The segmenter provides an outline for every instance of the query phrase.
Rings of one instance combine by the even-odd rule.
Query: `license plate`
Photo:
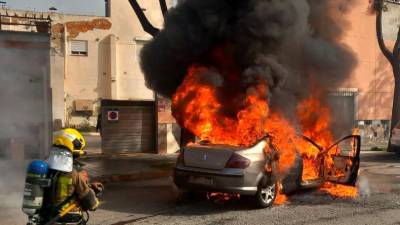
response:
[[[206,177],[199,177],[191,176],[190,178],[189,176],[188,182],[191,183],[196,184],[209,185],[213,185],[214,183],[212,178]]]

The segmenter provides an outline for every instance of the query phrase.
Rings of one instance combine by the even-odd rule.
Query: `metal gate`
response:
[[[156,153],[156,123],[155,104],[151,101],[126,101],[104,100],[101,103],[101,125],[102,147],[103,154],[104,153],[142,152]]]

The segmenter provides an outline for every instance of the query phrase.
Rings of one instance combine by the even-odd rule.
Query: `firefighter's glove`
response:
[[[100,197],[102,194],[104,190],[104,185],[102,183],[98,182],[94,182],[90,184],[91,187],[95,193],[97,197]]]
[[[98,207],[99,205],[99,201],[95,195],[95,192],[92,190],[90,190],[87,194],[80,199],[80,204],[81,208],[85,211],[89,210],[91,211],[95,211]]]

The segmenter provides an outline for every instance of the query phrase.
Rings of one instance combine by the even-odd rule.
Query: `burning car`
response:
[[[311,148],[317,148],[319,153],[314,158],[310,159],[304,156],[297,154],[290,168],[283,173],[278,168],[279,154],[272,142],[273,137],[267,136],[258,141],[254,145],[247,147],[212,144],[206,141],[202,141],[196,144],[191,144],[181,149],[174,171],[174,181],[178,188],[191,192],[216,192],[233,193],[251,197],[255,205],[260,208],[264,208],[273,205],[278,194],[290,194],[300,190],[320,187],[326,182],[349,185],[355,185],[358,173],[360,158],[360,135],[350,135],[338,141],[327,148],[323,148],[307,137],[303,137],[304,142]],[[307,165],[310,161],[317,172],[316,176],[306,175]]]

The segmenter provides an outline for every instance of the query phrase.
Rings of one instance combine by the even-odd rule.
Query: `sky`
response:
[[[104,0],[0,0],[6,2],[6,7],[12,9],[28,10],[41,11],[47,12],[50,7],[54,7],[58,9],[57,12],[63,13],[85,15],[93,15],[104,16],[105,12]]]

